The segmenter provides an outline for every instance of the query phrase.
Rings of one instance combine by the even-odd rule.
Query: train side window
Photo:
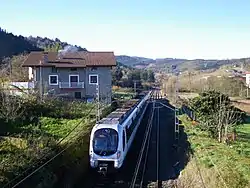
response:
[[[123,129],[123,152],[125,149],[125,131]]]
[[[129,133],[129,129],[127,127],[126,130],[127,139],[128,141],[130,137]]]

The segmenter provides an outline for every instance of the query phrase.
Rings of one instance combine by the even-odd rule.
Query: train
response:
[[[118,109],[111,113],[106,117],[100,120],[92,129],[90,137],[89,151],[90,163],[91,168],[96,169],[99,173],[106,174],[108,173],[108,169],[119,169],[122,167],[123,163],[135,137],[138,128],[146,110],[148,105],[148,101],[153,91],[149,91],[149,92],[139,100],[134,103]]]

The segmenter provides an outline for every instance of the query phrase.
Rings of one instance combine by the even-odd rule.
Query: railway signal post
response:
[[[176,76],[175,91],[175,140],[178,140],[179,138],[179,121],[178,116],[179,114],[179,110],[177,106],[178,96],[179,88],[179,84],[178,80],[179,72],[177,68],[176,70],[176,65],[172,65],[172,71]]]

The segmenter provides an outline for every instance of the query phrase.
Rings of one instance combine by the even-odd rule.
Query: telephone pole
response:
[[[134,93],[136,93],[136,81],[134,81]]]
[[[97,103],[97,117],[96,115],[97,123],[100,119],[100,93],[99,88],[99,84],[100,83],[96,84],[96,89]]]
[[[172,71],[176,76],[175,91],[175,139],[178,140],[179,138],[179,119],[178,121],[179,110],[177,106],[178,97],[179,87],[179,79],[178,81],[179,72],[176,68],[176,65],[173,65],[172,67]]]
[[[39,88],[40,96],[40,100],[42,100],[43,91],[41,90],[43,90],[42,87],[42,67],[41,66],[42,62],[40,60],[39,74]]]
[[[249,84],[247,84],[247,99],[249,95]]]

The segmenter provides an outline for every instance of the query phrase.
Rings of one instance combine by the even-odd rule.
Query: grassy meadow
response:
[[[207,133],[202,131],[197,127],[195,127],[187,117],[186,115],[182,115],[179,117],[182,122],[189,141],[191,145],[190,149],[194,152],[194,156],[183,171],[181,176],[178,181],[179,187],[190,187],[196,188],[203,186],[202,179],[207,188],[220,188],[224,187],[237,188],[245,188],[250,187],[250,121],[238,127],[237,132],[237,140],[233,142],[228,145],[222,143],[218,143],[215,139],[209,137]]]

